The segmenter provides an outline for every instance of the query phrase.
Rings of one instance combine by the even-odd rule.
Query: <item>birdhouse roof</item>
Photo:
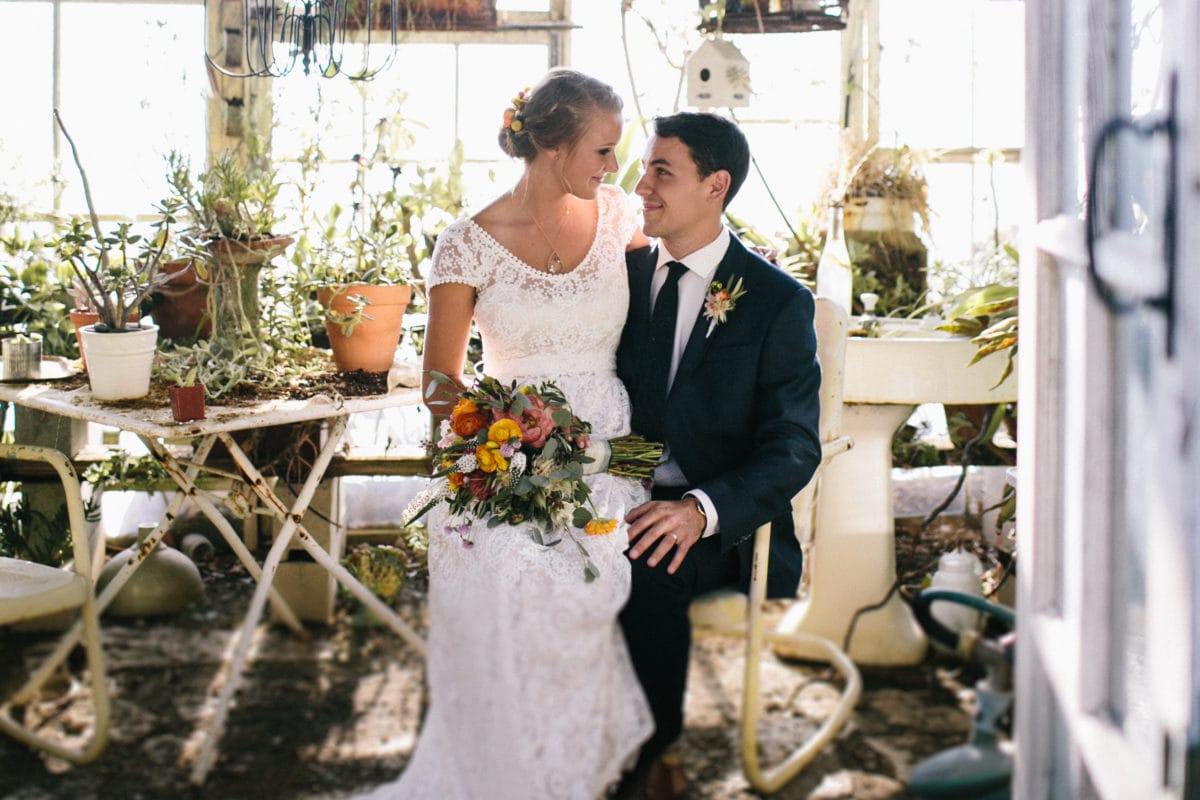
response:
[[[725,40],[715,39],[704,41],[694,54],[693,58],[699,56],[712,56],[725,61],[735,61],[748,64],[748,61],[734,44]]]

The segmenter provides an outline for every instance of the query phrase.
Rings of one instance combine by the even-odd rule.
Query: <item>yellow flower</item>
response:
[[[519,119],[514,119],[511,123],[511,130],[515,132],[520,132],[523,128],[523,122]]]
[[[501,444],[509,443],[514,438],[519,440],[522,436],[522,432],[520,427],[516,421],[508,418],[503,418],[493,423],[489,429],[488,437],[490,442]]]
[[[618,522],[614,519],[608,519],[594,518],[586,524],[584,530],[586,534],[590,536],[607,534],[615,530]]]
[[[486,473],[492,473],[498,470],[508,470],[508,461],[503,457],[499,451],[499,445],[494,442],[489,442],[477,448],[475,454],[478,461],[479,468]]]

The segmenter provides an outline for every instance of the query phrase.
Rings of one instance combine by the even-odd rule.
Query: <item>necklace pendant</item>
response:
[[[547,262],[547,271],[551,274],[556,274],[565,266],[557,252],[552,252],[552,253]]]

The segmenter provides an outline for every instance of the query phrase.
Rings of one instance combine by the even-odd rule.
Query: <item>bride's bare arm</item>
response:
[[[626,248],[627,252],[639,249],[649,245],[650,241],[639,226],[638,226]]]
[[[423,398],[432,380],[432,372],[439,372],[452,378],[456,386],[440,385],[434,395],[425,399],[425,404],[436,417],[449,416],[455,402],[455,393],[464,388],[461,377],[465,361],[475,300],[474,287],[459,283],[443,283],[429,289],[429,312],[424,349],[422,385]]]

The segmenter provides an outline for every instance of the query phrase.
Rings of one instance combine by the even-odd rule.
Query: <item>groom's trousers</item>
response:
[[[619,617],[637,675],[646,695],[655,721],[656,731],[642,748],[639,763],[644,764],[660,756],[683,732],[683,709],[691,642],[691,627],[688,616],[689,606],[695,597],[718,588],[738,585],[738,564],[736,550],[722,555],[720,536],[700,539],[689,551],[678,571],[672,576],[667,571],[673,552],[654,567],[647,566],[648,553],[632,560],[632,586],[630,598]],[[654,487],[652,500],[678,500],[688,487]]]

